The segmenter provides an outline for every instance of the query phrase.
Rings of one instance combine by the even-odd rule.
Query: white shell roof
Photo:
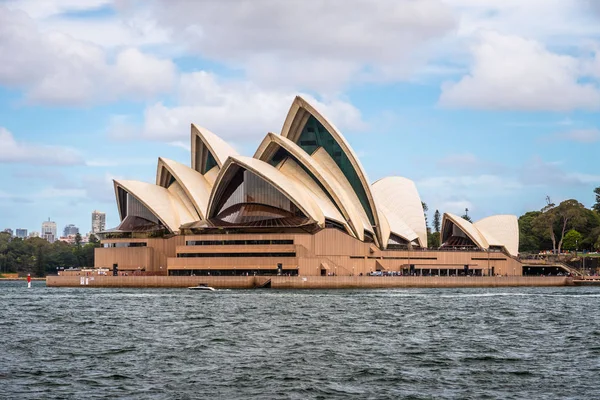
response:
[[[388,177],[379,180],[372,185],[372,191],[380,209],[385,215],[390,225],[390,230],[394,233],[410,242],[418,238],[419,244],[423,247],[427,247],[427,233],[424,212],[422,206],[421,200],[415,185],[411,180],[401,177]]]
[[[287,159],[282,164],[277,167],[285,176],[297,186],[304,189],[306,193],[310,195],[320,208],[326,218],[336,221],[347,226],[346,220],[316,182],[303,170],[301,166],[291,159]]]
[[[518,220],[515,215],[496,215],[484,218],[472,224],[487,238],[490,245],[503,246],[510,254],[514,256],[518,255],[519,243],[519,231]]]
[[[483,249],[489,248],[489,245],[486,239],[473,224],[459,216],[449,213],[444,213],[442,221],[442,230],[443,232],[446,220],[449,220],[455,224],[460,229],[479,247]]]
[[[343,173],[335,162],[323,148],[320,148],[312,154],[312,158],[327,171],[330,175],[341,187],[351,205],[356,211],[362,223],[363,230],[373,233],[373,229],[365,211],[360,202],[357,195]]]
[[[174,196],[166,189],[157,185],[144,182],[128,180],[114,180],[115,192],[118,186],[122,188],[127,192],[138,199],[142,203],[172,232],[177,232],[182,224],[193,222],[197,220],[188,210],[182,202]]]
[[[205,217],[207,208],[212,188],[212,184],[201,174],[195,170],[181,163],[165,158],[159,158],[156,185],[160,185],[163,167],[173,175],[183,188],[190,199],[200,214],[200,219]]]
[[[218,136],[209,130],[196,124],[192,124],[191,132],[192,142],[192,168],[196,169],[194,153],[200,149],[195,149],[195,144],[194,137],[198,136],[214,157],[219,167],[221,168],[228,157],[231,156],[238,155],[238,152],[230,145]]]

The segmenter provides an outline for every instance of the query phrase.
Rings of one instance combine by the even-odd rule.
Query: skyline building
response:
[[[28,231],[26,230],[28,229],[21,228],[17,228],[16,231],[16,237],[19,238],[23,239],[27,238]]]
[[[11,228],[7,228],[3,230],[3,232],[8,233],[9,233],[12,238],[14,236],[13,231]]]
[[[71,235],[77,235],[79,232],[79,228],[72,224],[66,225],[63,231],[63,236],[66,237],[70,236]]]
[[[56,241],[57,235],[57,226],[55,222],[50,220],[48,217],[48,221],[44,221],[42,224],[41,229],[41,237],[45,239],[50,243],[54,243]]]
[[[105,230],[106,214],[103,212],[99,212],[101,211],[94,210],[92,213],[92,226],[91,233],[96,234]]]

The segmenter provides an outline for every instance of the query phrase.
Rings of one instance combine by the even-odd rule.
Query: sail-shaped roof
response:
[[[141,209],[140,214],[149,212],[153,215],[171,232],[178,232],[181,224],[188,223],[198,219],[190,213],[183,203],[166,189],[160,186],[143,182],[128,180],[114,180],[115,191],[121,220],[125,219],[132,207],[122,203],[127,202],[126,197],[121,195],[120,191],[133,197],[146,209]]]
[[[448,223],[452,223],[461,231],[478,247],[482,249],[487,249],[489,246],[485,238],[477,229],[473,224],[463,218],[453,214],[449,213],[444,213],[442,220],[442,234],[444,235],[446,231],[446,227]],[[442,242],[446,240],[446,237],[442,237]]]
[[[191,124],[191,162],[192,168],[204,175],[208,173],[216,167],[217,171],[221,168],[224,163],[229,156],[233,156],[239,153],[225,141],[207,129],[195,124]]]
[[[401,177],[386,177],[375,182],[372,186],[372,191],[378,203],[380,209],[387,218],[392,232],[405,239],[410,242],[417,239],[421,247],[427,247],[427,234],[425,218],[421,200],[415,185],[411,180]]]
[[[518,255],[519,241],[519,231],[518,220],[515,215],[495,215],[493,216],[487,217],[475,222],[474,226],[487,237],[490,245],[499,246],[503,246],[510,254],[514,256]]]
[[[157,170],[156,184],[169,190],[175,182],[182,188],[190,202],[192,203],[199,219],[204,219],[212,187],[212,184],[199,172],[185,165],[175,161],[164,158],[159,158]]]
[[[375,232],[381,241],[382,234],[381,225],[367,176],[358,158],[339,130],[309,103],[298,95],[293,102],[283,126],[281,135],[296,143],[305,151],[311,155],[319,149],[324,149],[343,174],[355,193],[369,221],[370,225],[375,227]]]

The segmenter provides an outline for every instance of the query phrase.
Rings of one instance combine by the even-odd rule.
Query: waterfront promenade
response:
[[[98,276],[48,276],[46,282],[48,287],[118,287],[141,288],[184,288],[197,285],[201,283],[217,288],[238,289],[246,289],[267,287],[275,289],[344,289],[405,288],[435,288],[488,287],[536,287],[569,286],[573,285],[572,278],[563,276],[545,277],[510,276],[486,277],[453,277],[419,276],[382,277],[376,276],[230,276],[223,277],[215,276]]]

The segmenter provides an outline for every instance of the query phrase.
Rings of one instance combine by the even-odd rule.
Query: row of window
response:
[[[285,253],[277,252],[275,253],[178,253],[176,257],[183,258],[213,258],[228,257],[226,258],[235,257],[296,257],[296,252],[289,253]]]
[[[293,244],[293,239],[285,239],[283,240],[196,240],[186,241],[187,246],[203,246],[216,245],[289,245]]]
[[[146,247],[148,243],[142,242],[119,242],[117,243],[104,243],[103,247],[105,248],[109,248],[132,247]]]

